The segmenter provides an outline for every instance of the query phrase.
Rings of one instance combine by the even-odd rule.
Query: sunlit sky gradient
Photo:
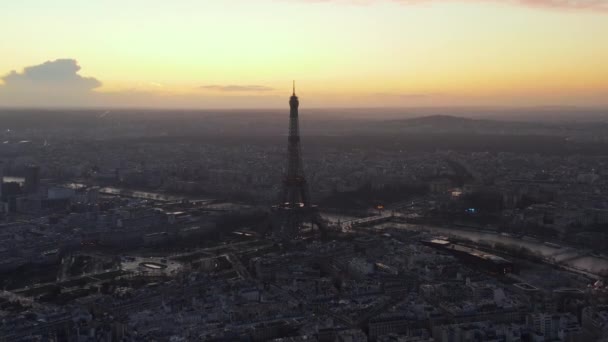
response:
[[[562,0],[547,1],[385,0],[175,0],[113,0],[93,1],[71,0],[8,0],[0,4],[0,76],[57,59],[74,59],[81,68],[79,76],[96,78],[102,85],[93,89],[76,89],[77,84],[63,86],[64,78],[41,81],[28,79],[17,87],[5,78],[0,90],[0,106],[135,106],[208,108],[283,107],[290,92],[291,80],[296,78],[303,105],[311,107],[399,106],[528,106],[547,105],[608,106],[608,1],[574,1],[583,5],[593,3],[589,8],[579,9],[564,5]]]

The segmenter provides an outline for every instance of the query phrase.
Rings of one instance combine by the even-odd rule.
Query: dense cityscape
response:
[[[545,153],[515,150],[509,139],[547,139],[508,134],[488,151],[465,144],[454,150],[428,146],[409,149],[396,139],[391,146],[358,145],[346,134],[342,143],[313,143],[332,136],[304,136],[300,147],[297,97],[293,91],[289,124],[288,146],[252,137],[227,135],[210,142],[150,129],[127,138],[105,138],[88,133],[66,139],[54,134],[52,125],[15,123],[19,129],[5,129],[1,151],[3,163],[1,246],[0,341],[506,341],[594,341],[608,338],[608,232],[608,189],[607,158],[588,145]],[[465,120],[441,115],[411,119],[418,125],[437,127],[444,121]],[[97,117],[99,131],[121,134],[120,122],[104,123],[105,114]],[[386,139],[363,137],[383,145]],[[18,112],[20,117],[37,114]]]

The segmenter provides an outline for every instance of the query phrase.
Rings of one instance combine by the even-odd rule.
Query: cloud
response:
[[[0,78],[0,106],[26,106],[30,107],[47,106],[62,106],[67,104],[77,106],[86,105],[100,96],[94,90],[103,84],[95,78],[81,76],[79,72],[81,68],[75,59],[58,59],[37,65],[26,67],[20,72],[14,70]]]
[[[608,0],[485,0],[489,2],[506,3],[531,7],[559,9],[564,10],[584,10],[602,12],[608,12]],[[296,1],[314,3],[326,3],[330,2],[356,4],[370,4],[382,2],[391,2],[410,5],[417,4],[439,2],[484,2],[481,0],[294,0]]]
[[[66,91],[88,92],[101,86],[101,82],[94,78],[88,77],[84,77],[78,74],[81,68],[76,60],[72,59],[59,59],[52,61],[48,61],[42,64],[33,66],[26,67],[21,73],[14,70],[0,79],[5,83],[0,89],[0,91],[21,91],[25,92],[32,91]]]
[[[265,86],[259,85],[207,85],[199,87],[202,89],[224,92],[262,92],[275,90],[273,88]]]
[[[199,94],[172,92],[161,83],[153,82],[139,82],[129,89],[96,91],[103,83],[96,78],[80,75],[81,68],[76,59],[58,59],[27,67],[20,71],[12,71],[4,75],[0,74],[0,107],[27,107],[31,108],[48,107],[124,107],[201,108],[230,108],[234,107],[245,108],[261,108],[276,105],[283,103],[282,98],[276,96],[270,87],[259,85],[206,85],[199,89],[207,89],[209,93]],[[230,101],[226,100],[229,93]]]
[[[374,96],[381,97],[395,98],[407,100],[424,99],[436,98],[444,95],[440,93],[391,93],[384,92],[380,93],[377,93],[373,94]]]
[[[542,7],[559,9],[574,10],[586,10],[601,11],[603,12],[608,11],[608,0],[511,0],[510,2],[518,3],[518,4],[535,7]]]

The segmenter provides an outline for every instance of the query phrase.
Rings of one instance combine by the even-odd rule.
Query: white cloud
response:
[[[46,90],[65,90],[83,92],[87,92],[92,90],[101,86],[101,82],[94,78],[90,77],[84,77],[78,74],[81,68],[76,60],[72,59],[59,59],[52,61],[48,61],[42,64],[33,66],[26,67],[22,72],[12,71],[1,78],[4,84],[0,91],[37,91],[43,88]]]
[[[218,91],[225,92],[256,92],[271,91],[275,89],[265,86],[259,85],[207,85],[199,87],[202,89]]]

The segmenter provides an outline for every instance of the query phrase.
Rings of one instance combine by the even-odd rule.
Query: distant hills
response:
[[[559,127],[551,127],[545,123],[505,121],[485,119],[477,119],[448,115],[432,115],[405,119],[393,120],[389,120],[371,123],[367,128],[376,131],[399,132],[422,133],[451,133],[504,134],[547,134],[549,130],[556,134],[560,132]]]
[[[479,135],[548,136],[581,141],[606,141],[608,134],[608,114],[600,110],[587,110],[583,116],[577,116],[575,111],[566,116],[566,109],[551,111],[544,109],[555,119],[541,120],[542,112],[529,112],[536,120],[512,120],[508,112],[489,111],[486,116],[479,109],[468,112],[464,109],[309,109],[303,107],[300,111],[301,135],[306,136],[357,136],[434,134]],[[51,137],[55,131],[60,136],[95,134],[101,138],[124,136],[170,136],[174,137],[203,135],[210,136],[283,136],[287,134],[288,124],[288,110],[150,110],[142,109],[120,110],[89,109],[77,110],[42,110],[0,109],[0,130],[5,130],[5,138],[20,136],[20,131],[27,137],[37,137],[42,130]],[[526,118],[522,109],[511,114],[519,118]]]
[[[492,135],[511,135],[550,136],[595,141],[608,136],[608,122],[575,122],[553,121],[548,122],[532,121],[513,121],[471,118],[448,115],[430,115],[411,118],[369,122],[363,127],[359,127],[358,131],[362,134],[386,134],[390,133],[397,134],[469,134]]]

